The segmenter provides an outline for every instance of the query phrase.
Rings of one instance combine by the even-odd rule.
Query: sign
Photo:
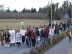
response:
[[[54,25],[55,24],[58,22],[54,21]]]
[[[21,28],[25,27],[24,26],[24,22],[22,20],[21,24]]]
[[[68,13],[65,13],[64,18],[64,19],[68,19],[69,17]]]
[[[25,25],[24,24],[24,22],[21,22],[21,26]]]
[[[26,30],[20,29],[20,32],[21,36],[25,36]]]
[[[20,33],[18,31],[16,34],[16,42],[22,42],[22,38]]]
[[[10,36],[10,40],[11,42],[9,43],[15,43],[15,30],[9,30]]]
[[[49,32],[50,30],[49,35],[52,35],[53,37],[54,33],[54,28],[51,29],[50,27]]]

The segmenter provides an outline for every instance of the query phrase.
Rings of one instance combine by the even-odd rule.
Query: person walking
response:
[[[36,43],[36,35],[33,31],[32,33],[32,37],[31,35],[32,43],[32,47],[34,47]]]
[[[8,29],[7,29],[4,35],[5,44],[5,48],[10,46],[10,35],[8,31]]]
[[[46,27],[45,31],[45,35],[46,41],[48,39],[49,33],[49,29],[50,28]]]
[[[29,46],[29,41],[28,32],[28,28],[26,28],[25,38],[26,42],[26,46],[30,47]]]
[[[0,34],[1,40],[1,44],[3,47],[4,42],[3,44],[4,38],[4,31],[2,29]]]
[[[40,41],[40,34],[38,28],[36,28],[36,44],[39,45]]]
[[[32,34],[32,30],[30,26],[29,26],[27,30],[27,35],[29,39],[29,47],[31,47],[32,43],[30,42],[32,42],[31,38]]]
[[[20,33],[22,37],[22,42],[24,45],[25,40],[25,36],[26,30],[25,31],[24,26],[21,30],[20,28]]]
[[[41,41],[45,41],[45,32],[44,28],[42,28],[41,33]]]

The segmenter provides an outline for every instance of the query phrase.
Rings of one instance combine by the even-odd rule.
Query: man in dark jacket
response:
[[[10,35],[7,29],[4,35],[5,43],[5,47],[9,47],[10,45],[9,46],[10,40]]]

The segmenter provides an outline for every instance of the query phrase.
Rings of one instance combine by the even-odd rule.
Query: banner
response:
[[[20,29],[20,32],[21,36],[25,36],[26,30]]]
[[[16,34],[16,42],[22,42],[22,37],[20,33],[18,31]]]
[[[49,35],[52,35],[53,37],[54,33],[54,28],[50,29],[49,30]]]
[[[15,43],[15,30],[9,30],[10,36],[10,40],[11,42],[9,43]]]
[[[54,21],[54,25],[55,24],[58,22]]]

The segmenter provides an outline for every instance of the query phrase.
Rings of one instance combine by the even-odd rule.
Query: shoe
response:
[[[9,43],[7,47],[11,46],[9,45]]]

